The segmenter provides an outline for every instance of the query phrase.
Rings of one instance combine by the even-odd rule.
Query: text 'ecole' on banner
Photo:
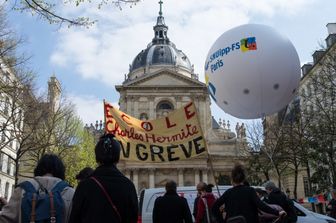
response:
[[[206,150],[206,144],[198,118],[196,106],[191,102],[176,110],[168,114],[168,116],[154,120],[139,120],[117,109],[109,103],[104,102],[105,126],[105,131],[114,134],[119,141],[122,149],[121,154],[121,159],[128,160],[146,162],[168,162],[188,159],[203,154]]]

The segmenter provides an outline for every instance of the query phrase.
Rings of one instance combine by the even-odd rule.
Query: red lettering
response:
[[[176,124],[177,123],[171,124],[169,118],[167,117],[164,119],[166,120],[166,124],[167,128],[170,128],[176,126]]]
[[[125,122],[129,125],[133,125],[131,123],[126,120],[127,118],[129,120],[130,119],[127,115],[123,114],[122,113],[121,117],[123,120]]]
[[[105,114],[107,118],[113,118],[113,117],[110,113],[110,109],[114,107],[109,104],[105,103],[105,107],[104,105],[105,109]]]
[[[153,130],[153,127],[151,123],[149,122],[143,122],[142,121],[141,126],[144,130],[149,131]]]
[[[189,119],[193,117],[196,113],[189,110],[190,106],[194,105],[191,103],[193,102],[190,103],[184,107],[186,118]]]
[[[106,127],[105,125],[106,132],[110,133],[114,130],[112,129],[113,125],[113,120],[111,119],[106,122]]]

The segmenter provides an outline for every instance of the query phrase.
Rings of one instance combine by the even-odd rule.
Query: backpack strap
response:
[[[210,217],[209,210],[206,198],[202,198],[201,196],[201,198],[205,206],[207,221],[209,223],[210,223]]]
[[[112,201],[111,198],[108,193],[104,187],[99,181],[98,179],[97,179],[93,176],[90,177],[90,178],[95,181],[98,186],[100,187],[103,192],[105,196],[108,200],[110,204],[114,210],[118,217],[120,222],[122,222],[121,219],[121,218],[120,214],[118,210]]]
[[[50,192],[49,192],[50,208],[50,223],[56,223],[56,213],[54,205],[54,196],[52,191]]]
[[[33,193],[32,202],[32,209],[30,219],[30,223],[35,223],[36,215],[36,200],[37,194],[35,193]]]

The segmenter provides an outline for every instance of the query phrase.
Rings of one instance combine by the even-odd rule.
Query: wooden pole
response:
[[[208,150],[207,148],[206,152],[207,150],[209,165],[210,163],[210,169],[212,173],[214,180],[217,191],[219,196],[221,196],[220,191],[218,185],[218,180],[216,178],[213,166],[213,163],[211,155]]]

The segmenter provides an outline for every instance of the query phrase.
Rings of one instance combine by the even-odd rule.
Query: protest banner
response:
[[[105,127],[105,132],[114,134],[121,144],[121,159],[144,162],[168,162],[181,160],[191,158],[203,154],[206,150],[206,144],[198,118],[197,110],[193,103],[191,102],[176,110],[168,114],[168,116],[154,120],[140,120],[129,115],[117,109],[110,104],[104,101]]]

